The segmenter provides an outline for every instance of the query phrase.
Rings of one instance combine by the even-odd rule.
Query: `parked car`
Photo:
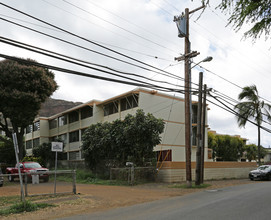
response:
[[[258,179],[263,180],[271,180],[271,165],[263,165],[259,167],[255,170],[250,171],[249,176],[250,180],[254,180]]]
[[[0,177],[0,187],[2,187],[4,182],[4,178],[2,177]],[[2,171],[0,167],[0,176],[2,173]]]
[[[30,180],[32,179],[32,175],[36,175],[38,174],[40,179],[42,179],[46,182],[48,182],[49,178],[49,174],[43,172],[45,172],[50,171],[46,168],[43,168],[39,163],[35,162],[22,162],[20,163],[15,165],[14,169],[10,167],[6,168],[6,174],[16,174],[18,175],[10,175],[8,176],[8,180],[11,182],[14,181],[14,178],[18,178],[19,177],[18,172],[18,168],[19,166],[22,174],[27,173],[28,180]]]

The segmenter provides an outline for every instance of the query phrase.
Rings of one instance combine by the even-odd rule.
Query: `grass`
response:
[[[55,205],[44,203],[35,204],[29,201],[26,201],[25,204],[22,202],[17,203],[5,209],[1,210],[0,211],[0,216],[2,215],[6,215],[18,213],[27,212],[36,211],[36,210],[48,207],[52,207]]]
[[[210,184],[205,184],[195,185],[195,182],[194,184],[193,182],[192,187],[188,187],[187,184],[175,184],[171,186],[168,187],[172,188],[176,188],[191,189],[197,189],[206,188],[212,185]]]
[[[127,181],[115,180],[110,180],[102,179],[98,177],[90,171],[81,170],[77,170],[76,173],[76,183],[88,184],[107,185],[114,185],[123,186],[127,186],[129,185]],[[60,176],[61,175],[57,176],[57,180],[60,181],[71,182],[73,181],[72,176],[73,175],[64,175]]]

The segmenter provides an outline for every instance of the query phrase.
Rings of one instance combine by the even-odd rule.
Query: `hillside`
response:
[[[41,109],[39,113],[39,116],[42,117],[49,117],[56,114],[61,112],[79,105],[83,103],[79,102],[74,102],[62,100],[57,99],[49,98],[46,102],[42,104]]]

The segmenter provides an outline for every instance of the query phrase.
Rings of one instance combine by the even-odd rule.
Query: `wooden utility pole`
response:
[[[201,172],[200,183],[202,184],[204,181],[204,162],[205,146],[205,132],[206,116],[206,102],[207,90],[207,86],[208,85],[204,84],[204,94],[203,99],[202,116],[202,124],[201,128],[202,138],[201,157]]]
[[[184,37],[185,39],[184,55],[180,57],[174,59],[179,61],[183,60],[185,61],[184,65],[185,77],[185,145],[186,165],[186,177],[187,187],[191,187],[192,185],[191,162],[191,145],[192,147],[191,138],[192,132],[191,115],[191,97],[190,93],[191,87],[191,64],[190,59],[193,57],[197,56],[199,53],[195,51],[190,52],[191,44],[189,38],[189,15],[205,7],[205,5],[202,5],[202,6],[191,11],[187,8],[186,7],[184,15],[180,16],[176,16],[174,17],[174,21],[176,22],[179,32],[179,37]],[[184,22],[179,22],[182,21]]]
[[[184,66],[185,72],[185,143],[186,163],[186,176],[187,186],[190,187],[192,186],[191,162],[191,113],[190,104],[191,102],[190,97],[191,99],[190,92],[190,79],[191,79],[190,75],[191,71],[190,66],[190,58],[189,56],[185,56],[185,62]],[[187,7],[185,10],[186,28],[185,45],[185,49],[184,53],[185,55],[190,54],[190,50],[189,31],[189,10]]]
[[[201,161],[202,157],[201,158],[202,148],[202,136],[201,132],[202,128],[202,92],[203,74],[201,71],[199,74],[199,89],[198,100],[197,119],[197,143],[196,162],[196,176],[195,185],[200,185],[201,181],[201,170],[202,172],[201,165],[202,165]]]

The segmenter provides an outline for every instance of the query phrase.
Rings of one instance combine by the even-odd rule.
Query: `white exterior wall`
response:
[[[79,114],[79,121],[61,126],[53,129],[49,129],[49,118],[42,118],[40,125],[40,131],[24,135],[26,140],[27,141],[40,136],[40,143],[48,142],[50,137],[58,136],[62,134],[67,134],[67,143],[64,149],[66,151],[79,151],[81,144],[81,130],[99,122],[111,122],[117,119],[124,119],[127,114],[131,114],[134,115],[138,109],[142,109],[146,113],[152,113],[157,118],[162,118],[165,122],[165,129],[163,134],[161,134],[161,144],[155,147],[153,151],[168,150],[172,150],[172,161],[181,162],[185,161],[185,125],[184,102],[182,98],[166,95],[168,94],[153,93],[148,90],[139,89],[111,99],[96,105],[97,101],[92,103],[93,111],[93,116],[82,120]],[[132,108],[124,111],[120,111],[120,102],[118,105],[119,112],[105,116],[104,115],[103,105],[114,101],[119,100],[126,96],[133,94],[135,93],[139,94],[138,101],[138,107]],[[79,129],[79,141],[75,142],[69,143],[69,132],[77,131]],[[55,118],[73,111],[78,111],[80,107],[66,111],[55,116]],[[196,151],[196,147],[193,145],[191,159],[195,162]],[[205,153],[205,158],[208,158],[207,147]],[[207,126],[206,129],[206,139],[205,143],[207,144]],[[85,107],[84,103],[81,107]]]

